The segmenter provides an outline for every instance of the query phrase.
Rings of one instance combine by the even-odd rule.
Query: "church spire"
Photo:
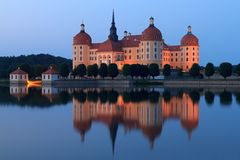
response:
[[[115,26],[115,18],[114,11],[113,9],[112,21],[112,26],[114,24]]]
[[[115,25],[115,20],[114,9],[113,11],[112,20],[112,24],[111,25],[109,38],[114,41],[118,41],[117,29]]]

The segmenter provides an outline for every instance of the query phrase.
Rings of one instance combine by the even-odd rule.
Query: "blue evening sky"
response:
[[[186,28],[189,24],[192,25],[194,34],[197,35],[200,40],[201,49],[200,54],[200,64],[205,65],[209,60],[216,65],[223,61],[228,61],[235,64],[240,63],[240,46],[239,42],[240,32],[240,1],[238,0],[0,0],[0,56],[10,56],[24,54],[28,54],[47,53],[61,56],[71,58],[72,53],[71,49],[72,41],[72,37],[79,32],[81,23],[83,20],[86,26],[86,30],[91,36],[94,42],[102,42],[108,37],[113,7],[115,10],[116,22],[119,37],[123,37],[123,31],[127,30],[133,34],[140,34],[149,24],[148,20],[151,15],[155,18],[155,24],[161,31],[165,40],[169,44],[179,44],[182,37],[186,32]]]

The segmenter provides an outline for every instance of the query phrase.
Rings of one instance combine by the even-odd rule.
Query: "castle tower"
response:
[[[188,26],[187,34],[183,36],[183,38],[181,40],[181,44],[180,48],[181,52],[181,59],[182,67],[183,71],[189,71],[189,70],[192,66],[195,63],[199,64],[199,41],[197,37],[192,33],[192,27],[190,26]]]
[[[162,50],[163,44],[162,35],[161,31],[157,28],[155,27],[154,23],[154,19],[152,16],[149,20],[149,27],[147,28],[143,31],[140,46],[141,56],[140,56],[142,64],[146,64],[157,63],[161,68],[162,54]]]
[[[88,65],[89,63],[89,51],[90,47],[92,44],[92,40],[90,36],[90,35],[85,32],[85,25],[83,24],[81,24],[81,29],[79,33],[73,38],[73,49],[72,47],[73,53],[73,69],[77,67],[79,64],[83,64]]]

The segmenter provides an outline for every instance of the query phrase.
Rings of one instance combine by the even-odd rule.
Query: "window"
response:
[[[194,46],[193,49],[194,50],[195,50]]]
[[[186,49],[188,52],[188,47]]]
[[[50,79],[50,75],[48,75],[48,79]]]
[[[154,58],[157,59],[157,54],[154,54]]]
[[[157,46],[157,42],[155,42],[154,45]]]
[[[194,51],[193,53],[193,57],[195,55]]]
[[[149,48],[147,48],[147,52],[149,52]]]
[[[125,56],[125,61],[127,58],[127,56]]]
[[[149,42],[147,42],[147,46],[149,46]]]
[[[127,50],[123,51],[126,53],[127,53]]]
[[[171,62],[173,62],[173,58],[171,58]]]
[[[129,56],[129,60],[131,60],[131,56]]]
[[[76,57],[74,57],[75,62],[76,61]]]
[[[185,67],[188,69],[188,66]]]
[[[139,55],[137,55],[137,59],[139,59]]]
[[[82,57],[80,57],[80,61],[82,61]]]
[[[142,54],[144,52],[143,48],[142,50]]]
[[[131,53],[131,50],[129,50],[129,53]]]
[[[176,59],[176,63],[178,61],[177,57]]]
[[[188,61],[188,58],[186,58],[186,61]]]
[[[80,51],[80,55],[82,55],[82,51]]]
[[[139,53],[139,49],[137,49],[137,53]]]
[[[193,63],[195,61],[194,57],[193,59]]]
[[[80,46],[80,49],[82,49],[82,46]]]
[[[188,52],[186,54],[188,57]]]
[[[45,79],[45,75],[43,75],[43,79]]]
[[[74,55],[76,55],[76,52],[74,52]]]
[[[147,59],[149,59],[149,54],[147,54]]]
[[[177,52],[175,55],[177,56]]]
[[[154,52],[157,52],[157,48],[156,49],[155,47]]]

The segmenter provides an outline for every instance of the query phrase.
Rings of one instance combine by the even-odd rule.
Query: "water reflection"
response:
[[[198,102],[200,97],[199,93],[194,91],[189,93],[179,92],[175,95],[168,91],[161,92],[151,89],[136,89],[128,91],[101,90],[99,91],[95,89],[87,89],[78,91],[73,93],[73,120],[74,126],[79,132],[81,136],[81,140],[84,141],[85,134],[91,129],[92,122],[103,122],[109,130],[114,151],[114,146],[119,125],[123,126],[126,132],[130,132],[132,130],[139,130],[148,140],[152,149],[154,146],[154,142],[161,134],[164,122],[170,119],[180,120],[182,126],[187,132],[190,138],[193,130],[198,127],[199,115],[199,109]]]
[[[134,130],[140,132],[149,142],[150,148],[154,148],[154,143],[161,135],[164,124],[169,120],[173,120],[178,121],[182,128],[185,132],[190,141],[194,131],[198,128],[199,122],[199,102],[201,97],[204,96],[206,104],[210,106],[214,104],[216,95],[219,95],[220,103],[224,106],[228,106],[232,104],[233,98],[233,93],[237,103],[240,104],[240,91],[231,91],[226,89],[220,90],[210,90],[206,89],[194,90],[159,89],[149,88],[108,89],[91,89],[69,88],[55,88],[50,86],[46,86],[39,88],[31,88],[24,86],[10,86],[10,88],[4,87],[0,87],[0,104],[9,105],[13,104],[17,106],[24,107],[51,108],[49,107],[60,105],[65,105],[72,102],[73,122],[73,126],[80,135],[81,141],[84,142],[86,134],[90,131],[93,123],[100,122],[104,124],[108,130],[112,145],[112,151],[114,154],[116,138],[118,134],[119,126],[123,127],[126,133],[129,133]]]

